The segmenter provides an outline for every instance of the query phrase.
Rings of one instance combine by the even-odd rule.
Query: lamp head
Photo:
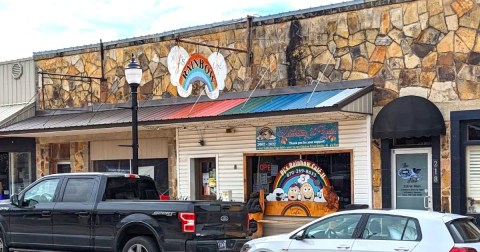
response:
[[[141,67],[137,62],[134,57],[133,52],[132,54],[130,63],[126,66],[125,71],[125,75],[126,79],[130,86],[135,85],[137,85],[138,86],[141,81],[142,75],[142,71]]]

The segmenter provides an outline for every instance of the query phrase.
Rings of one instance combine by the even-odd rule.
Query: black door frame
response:
[[[453,111],[450,113],[451,125],[451,142],[450,140],[451,148],[451,213],[466,214],[467,210],[466,187],[466,147],[469,145],[480,145],[480,141],[467,141],[467,123],[480,120],[480,110],[470,110],[466,111]]]

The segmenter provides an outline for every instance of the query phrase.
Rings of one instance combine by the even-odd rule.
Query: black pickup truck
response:
[[[59,174],[46,176],[38,180],[17,195],[13,195],[10,200],[0,201],[0,252],[9,251],[33,251],[37,250],[60,251],[100,251],[133,252],[194,251],[239,251],[246,239],[248,232],[248,214],[244,203],[213,201],[160,201],[155,182],[151,178],[130,174],[88,173],[78,173],[74,174]]]

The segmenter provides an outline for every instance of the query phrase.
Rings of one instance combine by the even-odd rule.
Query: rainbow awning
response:
[[[315,113],[325,111],[343,111],[368,114],[372,114],[372,97],[373,83],[364,81],[359,85],[347,85],[340,83],[337,88],[322,87],[317,89],[311,86],[255,91],[258,92],[226,93],[217,100],[201,99],[195,96],[191,99],[179,98],[173,98],[154,101],[140,102],[138,113],[139,125],[171,124],[207,120],[226,120],[234,118],[247,118],[251,117],[303,113]],[[66,111],[62,110],[50,111],[37,111],[37,116],[0,128],[0,135],[12,135],[22,133],[49,132],[82,129],[91,129],[121,127],[125,127],[131,124],[131,110],[124,104],[112,109],[97,109],[93,108],[89,111]]]

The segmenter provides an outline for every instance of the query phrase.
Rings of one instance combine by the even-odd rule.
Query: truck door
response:
[[[55,202],[55,197],[60,179],[61,178],[53,178],[49,179],[45,179],[33,185],[19,197],[20,202],[18,207],[12,207],[10,218],[10,234],[12,245],[27,248],[46,248],[52,246],[53,242],[52,235],[52,220],[51,213],[54,208]]]
[[[52,213],[53,223],[53,241],[56,247],[62,249],[69,251],[90,249],[92,246],[92,214],[94,206],[96,193],[99,183],[94,177],[82,176],[77,176],[65,179],[58,201]]]

